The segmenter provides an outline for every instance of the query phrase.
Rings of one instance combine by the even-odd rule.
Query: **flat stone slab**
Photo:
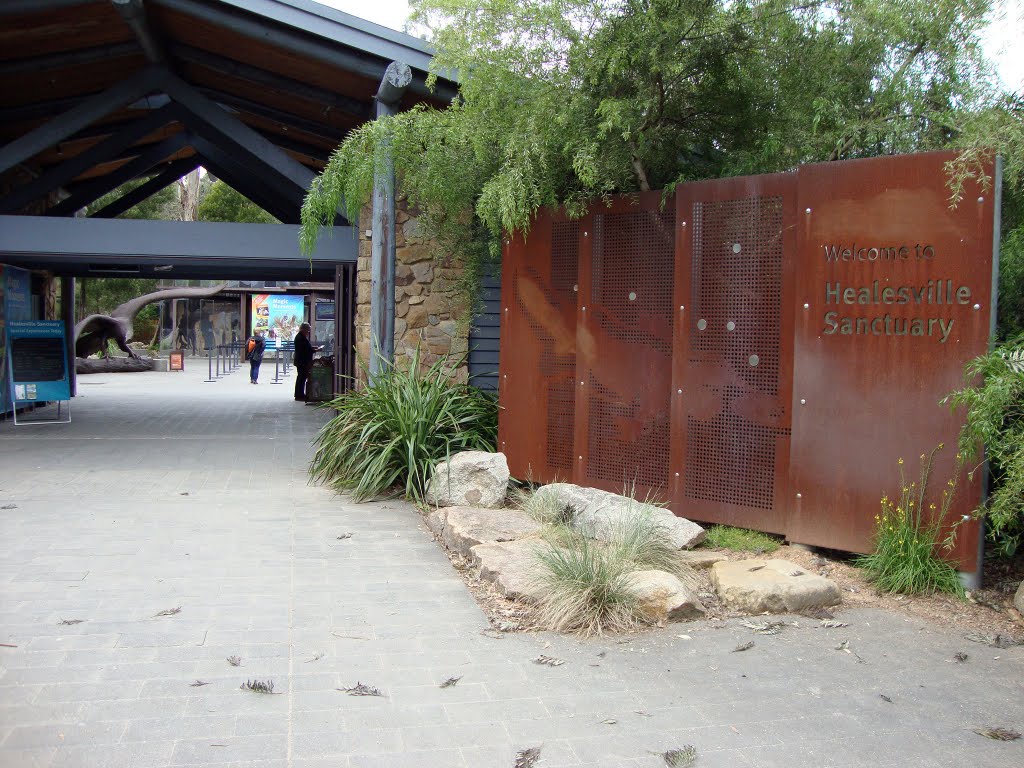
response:
[[[572,507],[574,511],[571,526],[585,535],[600,540],[610,540],[632,517],[642,514],[648,516],[662,527],[672,544],[679,549],[690,549],[705,540],[706,532],[702,527],[684,518],[676,516],[668,509],[640,502],[628,497],[596,489],[564,483],[554,483],[538,488],[536,496],[564,507]]]
[[[468,559],[472,558],[471,549],[478,544],[509,542],[531,536],[538,532],[541,526],[525,513],[518,510],[455,506],[438,509],[428,514],[426,520],[428,526],[449,550],[457,553]]]
[[[809,608],[832,606],[841,602],[841,594],[837,585],[824,577],[811,573],[791,562],[777,559],[760,560],[719,561],[711,567],[711,580],[720,598],[729,608],[750,613],[772,612],[777,613],[797,612]]]
[[[540,567],[536,557],[536,552],[546,545],[539,539],[533,538],[507,542],[485,543],[474,546],[471,550],[473,565],[479,567],[481,579],[492,583],[508,598],[528,602],[535,602],[543,595],[544,591],[537,582],[537,575]]]
[[[659,623],[669,621],[681,621],[700,617],[704,614],[705,608],[695,593],[673,574],[658,569],[632,572],[628,577],[628,589],[638,598],[640,613],[645,619],[653,623]]]
[[[719,552],[715,552],[703,550],[686,550],[679,553],[679,558],[686,564],[695,569],[707,569],[716,563],[730,560],[728,556]]]
[[[1017,610],[1022,614],[1024,614],[1024,582],[1022,582],[1017,591],[1015,597],[1014,604]]]

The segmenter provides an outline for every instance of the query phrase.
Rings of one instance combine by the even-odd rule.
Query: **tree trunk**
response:
[[[177,182],[178,187],[179,212],[181,221],[195,221],[199,202],[200,180],[199,170],[195,169]]]

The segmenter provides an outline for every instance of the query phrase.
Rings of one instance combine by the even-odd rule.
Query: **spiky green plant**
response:
[[[957,487],[956,480],[962,465],[958,460],[953,477],[947,481],[937,504],[930,500],[929,483],[935,454],[944,447],[940,444],[928,454],[920,455],[921,473],[919,480],[908,482],[903,467],[903,458],[899,459],[900,492],[892,499],[883,495],[880,513],[875,516],[876,529],[873,552],[856,560],[857,564],[866,570],[867,576],[883,592],[910,594],[943,592],[963,596],[964,592],[955,569],[940,557],[941,551],[950,552],[954,543],[957,524],[953,523],[944,537],[943,530]]]
[[[315,439],[316,450],[309,470],[312,479],[349,493],[358,501],[400,494],[417,501],[421,501],[435,465],[455,453],[467,450],[494,451],[497,431],[497,404],[494,397],[471,386],[453,381],[452,372],[463,360],[444,357],[421,372],[417,349],[407,370],[387,362],[372,385],[343,394],[325,405],[339,414],[322,428]]]

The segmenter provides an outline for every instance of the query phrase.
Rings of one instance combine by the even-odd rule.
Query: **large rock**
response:
[[[504,454],[479,451],[467,451],[453,455],[449,461],[442,461],[436,467],[427,489],[426,498],[429,503],[439,507],[464,506],[493,508],[501,506],[505,498],[510,475]]]
[[[1017,610],[1022,614],[1024,614],[1024,582],[1022,582],[1016,593],[1015,597],[1014,604]]]
[[[680,621],[699,617],[705,612],[705,608],[694,593],[674,575],[657,569],[633,572],[627,577],[628,589],[639,599],[639,612],[646,620],[656,623],[668,621]]]
[[[518,541],[479,544],[471,548],[472,564],[478,567],[481,579],[495,584],[507,598],[528,602],[536,602],[544,595],[544,589],[538,579],[540,568],[536,555],[538,549],[546,546],[540,539],[523,539]]]
[[[471,548],[479,544],[509,542],[536,534],[541,526],[526,514],[518,510],[458,506],[433,510],[427,516],[427,525],[450,551],[458,553],[469,560],[472,556]]]
[[[711,580],[720,598],[731,609],[751,613],[790,613],[812,608],[831,606],[841,602],[841,594],[837,585],[824,577],[809,573],[804,569],[786,560],[771,559],[767,560],[744,560],[717,562],[711,568]]]
[[[614,538],[617,531],[633,517],[640,514],[647,515],[661,526],[674,546],[680,549],[689,549],[704,541],[707,532],[697,524],[675,515],[667,509],[639,502],[628,497],[596,489],[563,483],[554,483],[540,488],[535,492],[540,499],[562,507],[571,506],[574,512],[571,524],[575,529],[593,538],[606,541]]]

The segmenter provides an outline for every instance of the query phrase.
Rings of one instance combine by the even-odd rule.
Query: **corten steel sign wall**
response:
[[[957,209],[949,209],[944,165],[953,155],[937,153],[806,166],[793,173],[684,184],[664,206],[658,192],[598,205],[576,222],[550,211],[540,215],[527,236],[508,240],[503,261],[499,441],[514,475],[545,482],[565,480],[621,492],[624,486],[663,497],[682,516],[785,534],[793,541],[854,551],[868,551],[881,494],[898,492],[897,461],[903,457],[909,480],[916,479],[918,456],[945,442],[934,467],[936,494],[952,473],[961,418],[938,402],[962,382],[963,363],[987,350],[994,310],[992,293],[994,193],[972,186]],[[973,520],[959,528],[957,554],[962,570],[976,571],[979,527]],[[970,513],[981,496],[980,472],[972,482],[963,473],[951,520]]]

